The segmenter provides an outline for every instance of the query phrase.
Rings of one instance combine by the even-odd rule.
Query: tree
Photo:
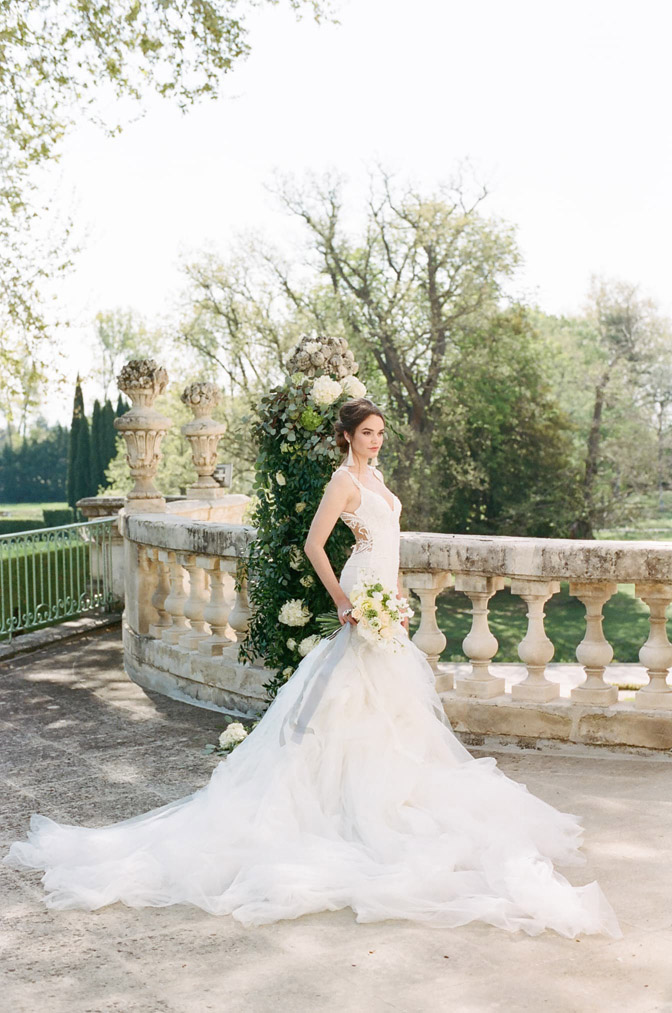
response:
[[[537,314],[534,322],[542,332],[547,346],[547,373],[555,391],[574,422],[576,452],[581,466],[581,505],[572,533],[577,537],[593,538],[595,529],[615,522],[632,521],[642,494],[654,487],[656,468],[651,396],[656,376],[660,376],[669,353],[660,339],[663,323],[654,303],[640,295],[637,286],[626,282],[593,278],[583,317],[577,318],[555,318]]]
[[[94,403],[90,431],[90,482],[93,489],[97,491],[100,486],[104,485],[105,477],[105,468],[109,462],[104,461],[105,450],[104,441],[102,408],[97,398]]]
[[[4,444],[0,460],[0,501],[7,503],[61,501],[65,499],[66,473],[68,450],[68,430],[58,425],[52,428],[34,428],[20,443],[18,449],[14,449],[8,442]]]
[[[117,309],[99,312],[94,319],[94,331],[98,353],[98,365],[94,373],[101,386],[105,397],[107,397],[109,389],[125,360],[135,358],[154,357],[158,354],[160,342],[159,336],[149,332],[144,322],[131,310]]]
[[[247,19],[257,4],[254,0],[202,0],[186,3],[182,0],[2,0],[0,7],[0,292],[4,318],[0,322],[0,333],[10,336],[9,349],[0,342],[0,376],[15,360],[15,349],[24,341],[32,345],[49,331],[42,303],[42,284],[68,266],[73,251],[69,247],[70,223],[55,223],[47,202],[37,203],[37,170],[59,158],[63,139],[84,115],[113,134],[121,130],[119,107],[110,108],[109,93],[141,103],[150,90],[176,102],[184,112],[197,100],[218,96],[222,79],[249,54]],[[326,0],[284,0],[299,16],[307,9],[317,21],[329,15]]]
[[[91,458],[89,428],[88,421],[85,414],[83,397],[80,378],[78,374],[76,385],[70,434],[66,487],[68,504],[75,509],[78,499],[94,494],[91,478]]]
[[[423,196],[414,185],[398,188],[382,169],[372,174],[371,191],[360,228],[345,227],[352,216],[345,206],[341,179],[282,185],[278,191],[286,209],[304,223],[308,256],[300,266],[288,265],[270,248],[259,243],[243,249],[223,265],[210,256],[187,268],[192,287],[192,314],[181,328],[181,337],[213,364],[234,389],[251,398],[278,380],[287,351],[301,333],[312,330],[346,337],[360,364],[360,373],[372,395],[388,413],[388,420],[397,430],[404,449],[387,451],[388,478],[406,493],[405,521],[409,526],[433,531],[443,510],[431,465],[444,402],[448,398],[464,332],[497,313],[505,282],[517,267],[518,255],[511,227],[481,212],[485,188],[470,197],[468,186],[458,181]]]
[[[537,537],[567,537],[580,510],[580,468],[573,452],[573,424],[553,394],[545,374],[541,342],[525,308],[514,307],[488,320],[487,325],[464,332],[460,344],[460,359],[453,372],[450,400],[442,406],[440,451],[436,471],[443,505],[440,530],[464,533],[521,534]]]

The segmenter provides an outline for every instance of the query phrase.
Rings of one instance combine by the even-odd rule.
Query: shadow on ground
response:
[[[406,922],[356,923],[351,911],[328,912],[251,930],[188,906],[133,910],[117,904],[96,912],[50,912],[43,906],[39,873],[0,868],[3,899],[0,938],[3,972],[3,1008],[16,1013],[109,1013],[251,1013],[273,1011],[324,1013],[406,1013],[518,1011],[672,1013],[672,760],[668,757],[579,749],[575,752],[503,751],[496,758],[505,772],[560,809],[578,814],[586,829],[586,867],[562,871],[577,885],[597,878],[616,910],[625,935],[621,941],[589,936],[570,941],[550,931],[534,938],[477,924],[446,931]],[[103,825],[172,801],[204,785],[217,761],[201,751],[224,728],[221,715],[144,693],[124,676],[119,632],[114,631],[36,653],[5,665],[1,676],[0,719],[3,810],[0,851],[25,833],[30,813],[41,812],[63,822]]]

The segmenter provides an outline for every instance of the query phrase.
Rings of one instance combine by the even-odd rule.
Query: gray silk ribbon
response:
[[[300,742],[306,733],[314,734],[314,730],[308,724],[314,714],[325,691],[332,673],[338,663],[343,657],[351,640],[353,624],[347,622],[325,639],[334,641],[333,645],[326,651],[312,680],[306,682],[300,694],[282,724],[279,735],[280,746],[286,745],[285,731],[288,726],[291,730],[291,741]]]
[[[351,623],[345,622],[341,628],[325,639],[334,641],[333,645],[328,649],[318,663],[318,668],[311,681],[307,681],[294,704],[282,723],[279,734],[280,746],[286,745],[286,729],[291,729],[290,740],[299,744],[306,733],[314,734],[314,729],[308,726],[323,696],[335,667],[343,657],[356,631]],[[445,727],[452,731],[452,727],[442,707],[432,702],[432,711]]]

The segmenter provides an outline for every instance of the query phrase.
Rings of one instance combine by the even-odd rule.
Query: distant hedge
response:
[[[49,527],[54,527],[74,523],[75,520],[74,511],[70,506],[65,508],[47,509],[43,509],[44,526]]]
[[[0,534],[11,534],[40,529],[45,527],[44,520],[13,518],[0,518]]]

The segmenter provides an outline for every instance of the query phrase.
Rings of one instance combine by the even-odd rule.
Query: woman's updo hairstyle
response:
[[[358,397],[344,402],[339,411],[339,418],[334,424],[335,441],[339,449],[346,456],[348,452],[349,445],[345,436],[345,432],[352,436],[359,425],[368,417],[373,414],[378,416],[385,422],[383,412],[372,401],[365,397]]]

